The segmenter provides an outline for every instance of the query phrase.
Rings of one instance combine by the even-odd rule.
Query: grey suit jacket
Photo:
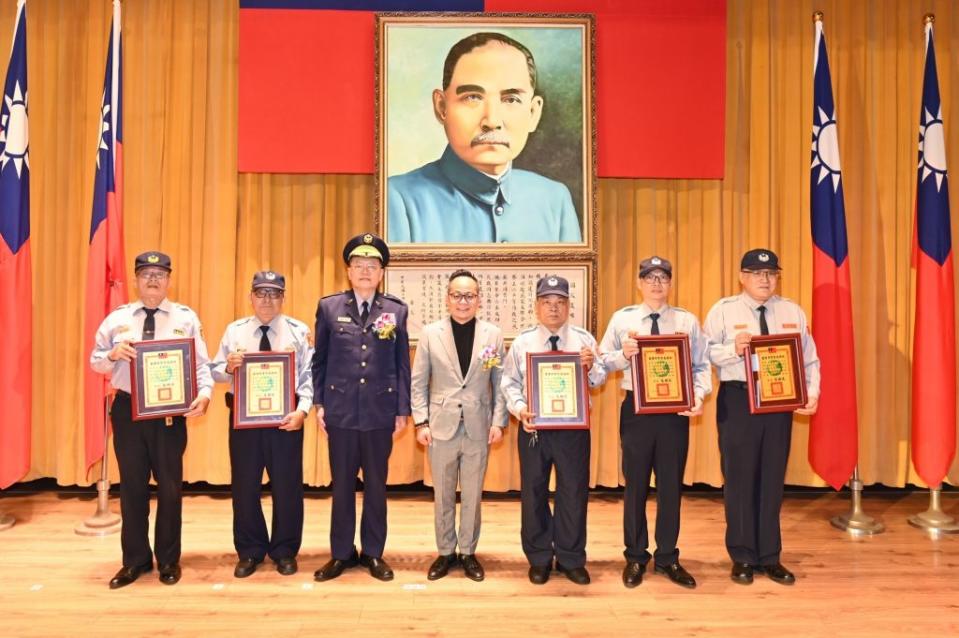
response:
[[[468,437],[475,440],[486,439],[491,425],[507,427],[508,421],[505,398],[500,389],[501,367],[485,368],[480,356],[486,346],[493,345],[503,360],[505,355],[501,330],[493,324],[477,319],[471,362],[465,379],[462,374],[452,333],[449,316],[424,327],[419,338],[412,370],[411,403],[414,423],[429,422],[432,437],[438,440],[448,440],[454,436],[462,417]]]

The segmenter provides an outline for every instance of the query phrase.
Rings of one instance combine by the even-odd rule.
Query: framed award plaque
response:
[[[630,359],[635,414],[677,413],[692,409],[694,402],[689,336],[685,334],[636,336],[640,351]]]
[[[589,396],[587,373],[581,362],[579,353],[556,351],[527,353],[527,395],[529,402],[529,411],[535,415],[530,423],[535,429],[588,429],[590,425]]]
[[[805,406],[807,402],[807,392],[800,333],[787,333],[774,335],[752,336],[744,357],[751,414],[756,414],[792,411]]]
[[[233,428],[238,429],[279,427],[282,423],[283,418],[295,408],[295,369],[294,352],[248,352],[243,355],[243,363],[236,369],[234,377],[234,389]]]
[[[132,420],[142,420],[181,415],[188,412],[197,395],[195,344],[192,338],[143,341],[131,344],[136,354],[130,365],[132,405]]]

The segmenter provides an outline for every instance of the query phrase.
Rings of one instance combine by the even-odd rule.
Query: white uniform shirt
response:
[[[601,358],[607,371],[625,370],[620,387],[628,391],[633,391],[630,360],[623,355],[622,348],[624,340],[633,332],[640,335],[651,335],[652,320],[649,315],[656,311],[660,315],[657,321],[661,335],[680,334],[689,334],[694,396],[700,401],[712,391],[712,375],[708,358],[708,341],[700,328],[698,320],[693,314],[683,309],[664,304],[658,311],[652,310],[646,303],[622,308],[613,314],[600,345]]]
[[[142,341],[142,330],[146,315],[144,304],[140,300],[117,307],[103,320],[96,334],[94,348],[90,357],[91,367],[100,374],[111,374],[111,385],[118,390],[131,393],[131,385],[128,362],[124,360],[112,361],[107,356],[114,346],[125,341],[137,342]],[[208,366],[209,360],[207,348],[202,335],[202,329],[198,316],[189,307],[164,299],[159,305],[155,317],[155,340],[189,338],[194,338],[196,359],[195,364],[198,395],[208,398],[212,396],[213,380]]]
[[[308,415],[312,405],[313,389],[311,366],[313,347],[309,340],[310,332],[306,324],[290,317],[279,314],[268,325],[267,336],[273,351],[294,351],[296,375],[296,395],[298,399],[296,408]],[[226,358],[232,352],[258,352],[262,332],[260,328],[261,324],[254,315],[233,322],[227,326],[214,359],[210,364],[213,378],[219,382],[229,382],[233,391],[234,375],[226,372]]]
[[[717,367],[720,381],[746,381],[744,358],[736,353],[735,338],[738,333],[747,332],[756,336],[761,335],[758,306],[763,305],[767,308],[765,315],[770,334],[800,333],[802,346],[808,397],[814,399],[820,396],[820,365],[815,343],[808,329],[806,315],[800,306],[789,300],[775,295],[762,304],[744,292],[738,295],[721,299],[709,310],[704,325],[704,330],[709,341],[709,359]]]
[[[507,407],[510,413],[519,419],[521,412],[528,409],[528,401],[526,395],[526,354],[549,351],[552,349],[549,337],[554,334],[540,324],[525,330],[516,337],[506,356],[501,383],[501,389],[506,397]],[[588,374],[589,387],[601,386],[605,381],[607,373],[597,351],[597,342],[589,332],[576,326],[572,326],[567,323],[555,334],[559,336],[558,350],[578,353],[585,347],[592,349],[595,360]]]

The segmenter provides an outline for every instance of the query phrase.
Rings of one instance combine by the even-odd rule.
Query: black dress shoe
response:
[[[295,574],[298,568],[296,558],[294,557],[284,557],[275,561],[277,572],[282,575],[287,576]]]
[[[174,585],[181,579],[181,569],[178,563],[171,563],[173,564],[161,565],[159,567],[159,578],[160,582],[166,585]]]
[[[474,554],[460,554],[460,560],[463,566],[465,575],[472,580],[478,582],[483,581],[485,577],[485,570]]]
[[[152,562],[140,566],[126,567],[121,568],[109,582],[110,589],[117,589],[128,585],[134,582],[141,574],[150,572],[153,568]]]
[[[677,561],[667,566],[655,565],[655,572],[659,574],[664,574],[673,582],[679,585],[690,589],[696,587],[696,581]]]
[[[557,561],[556,567],[558,572],[565,574],[568,579],[572,582],[579,585],[586,585],[590,583],[590,577],[585,567],[566,568]]]
[[[239,578],[246,578],[253,574],[256,570],[259,563],[262,562],[262,559],[248,558],[241,558],[237,563],[234,570],[234,577]]]
[[[733,562],[731,573],[731,579],[738,584],[748,585],[753,583],[753,567],[746,563]]]
[[[530,566],[528,574],[529,579],[532,584],[541,585],[546,583],[550,577],[551,565],[547,565],[543,566]]]
[[[641,563],[632,561],[628,561],[623,571],[622,577],[624,585],[628,588],[632,588],[636,587],[642,583],[643,575],[645,571],[645,565]]]
[[[428,580],[433,581],[444,577],[448,574],[450,567],[454,566],[457,562],[457,557],[455,553],[454,554],[444,555],[439,555],[430,566],[427,576]]]
[[[345,560],[337,559],[332,559],[314,573],[314,579],[321,582],[331,580],[340,576],[346,569],[354,567],[359,563],[359,557],[355,549],[350,558]]]
[[[780,584],[787,585],[793,585],[795,582],[795,576],[780,563],[772,565],[767,565],[761,566],[761,570],[766,574],[769,579]]]
[[[393,571],[385,561],[381,558],[372,557],[364,554],[360,554],[360,564],[368,569],[371,575],[375,578],[381,581],[391,581],[394,577]]]

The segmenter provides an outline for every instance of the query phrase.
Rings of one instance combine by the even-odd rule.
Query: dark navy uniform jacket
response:
[[[315,329],[315,350],[312,362],[312,371],[314,390],[313,403],[324,407],[327,427],[359,430],[394,429],[396,416],[411,415],[410,400],[411,372],[408,335],[406,327],[408,310],[406,304],[395,296],[376,292],[365,326],[361,322],[359,309],[352,289],[322,298],[317,307]]]

